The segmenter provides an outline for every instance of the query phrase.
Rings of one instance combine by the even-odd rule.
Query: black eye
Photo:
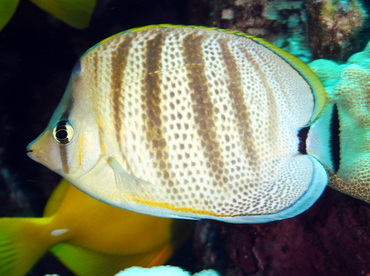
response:
[[[72,140],[74,131],[72,126],[68,121],[62,120],[57,123],[53,130],[53,135],[57,142],[61,144],[66,144],[70,142]]]

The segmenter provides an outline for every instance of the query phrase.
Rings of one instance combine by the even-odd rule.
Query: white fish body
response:
[[[300,130],[316,120],[325,103],[325,92],[317,78],[305,64],[282,50],[260,39],[229,31],[208,28],[161,25],[129,30],[105,40],[87,51],[75,68],[65,94],[46,129],[28,148],[30,157],[60,174],[81,190],[98,199],[121,208],[158,216],[198,219],[208,218],[237,223],[257,223],[293,217],[310,207],[321,194],[328,181],[327,174],[320,162],[315,157],[298,151],[304,141],[298,137]]]

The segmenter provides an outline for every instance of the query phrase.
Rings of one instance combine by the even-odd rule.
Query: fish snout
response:
[[[40,156],[43,154],[40,154],[40,149],[37,145],[36,140],[35,140],[28,144],[28,145],[26,149],[27,152],[26,152],[29,157],[33,160],[37,162],[40,162]]]
[[[56,169],[60,167],[59,160],[59,153],[58,148],[50,132],[51,131],[45,131],[38,137],[28,145],[26,149],[27,151],[27,155],[33,160],[51,169]]]

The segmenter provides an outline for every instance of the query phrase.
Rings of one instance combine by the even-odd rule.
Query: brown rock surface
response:
[[[314,206],[302,214],[294,218],[265,224],[243,225],[236,225],[207,220],[199,222],[195,235],[194,251],[198,259],[198,267],[203,268],[213,268],[219,270],[224,275],[240,276],[245,275],[300,275],[304,276],[319,275],[370,275],[370,209],[368,204],[339,193],[329,188]]]

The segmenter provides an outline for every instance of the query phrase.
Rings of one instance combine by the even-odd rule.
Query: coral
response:
[[[208,4],[209,13],[207,19],[200,20],[201,16],[204,16],[206,8],[200,5],[200,1],[192,0],[195,10],[199,11],[197,17],[193,13],[190,22],[199,25],[211,25],[222,28],[241,31],[267,40],[295,55],[306,62],[316,58],[328,58],[338,60],[357,51],[360,39],[357,34],[365,27],[367,15],[361,4],[360,0],[293,0],[289,1],[275,0],[225,0],[201,1]]]
[[[329,186],[337,190],[370,203],[370,41],[364,51],[357,53],[350,57],[346,64],[340,65],[334,62],[326,60],[317,60],[309,64],[322,81],[328,93],[328,101],[330,105],[335,104],[338,110],[340,129],[340,163],[338,171],[334,174],[330,169],[330,182]]]
[[[264,38],[269,41],[297,56],[304,61],[311,60],[311,54],[308,45],[305,32],[307,24],[303,1],[257,0],[225,0],[217,6],[214,14],[215,18],[214,22],[217,27],[241,31],[255,36]]]
[[[310,45],[314,58],[327,58],[339,60],[354,48],[354,44],[356,44],[356,36],[363,26],[367,16],[361,4],[358,0],[320,0],[316,1],[310,1],[307,7],[309,21]]]
[[[148,268],[136,267],[132,267],[118,273],[116,276],[128,276],[132,275],[139,276],[173,276],[190,276],[192,275],[188,272],[178,267],[170,266],[158,266],[156,267]],[[195,276],[220,276],[216,271],[212,270],[204,270],[202,271],[197,273],[193,275]]]

